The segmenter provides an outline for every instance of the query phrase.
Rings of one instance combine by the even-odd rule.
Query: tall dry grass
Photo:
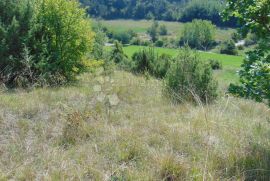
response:
[[[28,91],[17,90],[7,91],[3,90],[0,94],[0,180],[158,180],[270,180],[270,111],[267,106],[246,100],[229,97],[222,97],[216,102],[210,105],[173,104],[163,96],[161,82],[151,78],[137,77],[125,72],[117,72],[110,77],[99,75],[95,76],[88,74],[83,75],[77,85],[51,89],[39,89]]]

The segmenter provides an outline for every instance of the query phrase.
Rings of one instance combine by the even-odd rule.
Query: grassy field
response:
[[[237,71],[239,70],[241,65],[243,61],[243,57],[241,56],[235,56],[205,52],[198,52],[201,59],[206,61],[207,60],[211,59],[218,60],[222,63],[223,67],[223,69],[218,71],[215,71],[215,75],[218,80],[222,83],[221,85],[222,89],[223,89],[227,87],[229,83],[233,83],[238,81]],[[126,46],[123,48],[125,53],[130,57],[136,52],[147,47],[137,46]],[[169,54],[173,56],[177,56],[179,50],[175,49],[163,48],[155,48],[156,51],[160,54],[164,53]]]
[[[152,22],[153,21],[143,20],[105,20],[107,21],[104,20],[100,21],[104,26],[113,31],[126,31],[131,29],[137,33],[146,33],[147,29],[151,26]],[[183,28],[184,24],[185,23],[175,22],[159,21],[159,24],[165,24],[170,34],[173,36],[179,37]],[[222,41],[230,39],[231,35],[235,30],[230,28],[218,28],[216,34],[216,40],[218,41]]]
[[[270,126],[269,122],[270,114],[269,108],[264,105],[241,99],[229,97],[222,97],[212,105],[198,106],[188,104],[174,105],[162,95],[162,82],[153,78],[147,79],[142,76],[135,76],[126,72],[117,72],[110,76],[87,74],[82,75],[76,85],[57,88],[36,89],[28,91],[16,90],[12,92],[1,89],[0,94],[0,180],[131,180],[162,180],[166,181],[181,180],[270,180],[270,143],[269,138]]]

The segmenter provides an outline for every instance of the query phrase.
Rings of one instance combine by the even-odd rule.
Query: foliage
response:
[[[158,37],[158,29],[159,25],[157,21],[154,21],[150,28],[147,30],[147,32],[150,36],[152,41],[155,42],[157,41]]]
[[[112,37],[112,39],[116,40],[122,43],[123,44],[129,44],[132,38],[132,34],[128,33],[130,32],[124,31],[122,32],[113,32]]]
[[[219,70],[223,68],[222,63],[220,61],[212,59],[210,59],[209,62],[210,65],[213,70]]]
[[[163,47],[164,43],[162,40],[158,40],[155,42],[155,46],[158,47]]]
[[[202,19],[212,21],[215,25],[230,26],[235,26],[236,24],[235,20],[230,20],[227,22],[223,22],[220,13],[224,8],[223,0],[153,0],[101,0],[79,0],[84,6],[88,7],[88,13],[92,16],[96,17],[100,17],[104,19],[150,19],[170,21],[191,21],[194,19]]]
[[[220,26],[230,26],[235,27],[236,23],[234,19],[228,19],[225,23],[222,19],[220,15],[220,12],[222,12],[224,8],[222,1],[218,0],[189,0],[183,10],[181,14],[181,16],[180,20],[184,22],[188,22],[197,19],[209,20],[210,21],[214,24]]]
[[[9,1],[0,1],[1,16],[0,41],[0,56],[4,58],[0,63],[0,67],[1,71],[0,80],[7,85],[12,86],[27,82],[30,84],[58,84],[75,79],[75,76],[85,70],[85,65],[86,61],[84,56],[91,48],[93,37],[89,20],[86,18],[85,10],[80,8],[80,4],[74,0],[70,1],[60,0],[43,0],[45,1],[26,0],[20,1],[13,0]],[[25,62],[26,58],[28,61],[26,66]],[[24,71],[27,66],[27,72]]]
[[[159,35],[163,36],[168,34],[168,31],[166,25],[162,24],[161,26],[160,24],[159,31]]]
[[[109,61],[114,62],[114,63],[119,65],[120,68],[127,69],[131,69],[131,64],[129,63],[131,63],[128,58],[126,54],[125,54],[123,50],[122,45],[120,42],[116,41],[115,40],[114,46],[110,53],[109,57]]]
[[[231,40],[224,42],[221,46],[220,52],[221,54],[236,55],[238,54],[237,49],[234,42]]]
[[[134,67],[133,69],[135,72],[142,73],[148,72],[149,74],[154,76],[158,78],[164,78],[170,66],[172,59],[172,57],[171,56],[166,54],[158,55],[154,48],[147,48],[149,49],[144,49],[134,53],[132,57],[132,61],[134,62]]]
[[[119,18],[124,19],[122,18],[129,19],[153,19],[172,20],[176,20],[178,19],[181,6],[186,0],[154,0],[156,1],[148,0],[141,1],[139,0],[102,0],[104,1],[96,0],[79,0],[85,6],[89,6],[88,11],[92,16],[99,17],[107,19],[115,19]]]
[[[103,59],[105,55],[104,54],[104,47],[106,40],[106,34],[101,30],[99,29],[95,31],[95,39],[94,39],[92,51],[90,55],[91,56],[95,59],[98,60]]]
[[[182,102],[189,101],[187,102],[207,103],[211,102],[217,98],[217,82],[213,79],[212,70],[209,64],[205,64],[201,61],[196,52],[192,52],[189,48],[185,47],[179,54],[175,61],[171,66],[165,78],[165,90],[169,97],[173,98],[174,101],[178,102]]]
[[[270,84],[270,56],[269,54],[265,54],[263,50],[259,49],[250,52],[248,52],[247,57],[244,61],[242,68],[239,72],[240,79],[241,85],[237,85],[231,84],[229,88],[229,92],[235,95],[247,98],[250,98],[255,100],[259,102],[264,102],[262,101],[267,100],[269,105],[270,105],[270,88],[269,90]]]
[[[270,46],[269,42],[270,34],[270,26],[269,28],[270,20],[269,14],[270,10],[270,6],[269,2],[265,0],[249,1],[234,1],[228,0],[226,11],[224,13],[224,17],[227,18],[231,16],[237,17],[239,21],[242,26],[240,30],[243,35],[247,35],[249,33],[254,33],[261,42],[256,49],[247,53],[247,57],[243,63],[242,68],[239,72],[240,79],[241,85],[234,85],[232,83],[228,91],[234,94],[239,96],[253,99],[260,102],[267,101],[270,106],[270,59],[269,50]]]
[[[210,48],[213,44],[214,42],[214,38],[216,30],[216,28],[211,22],[203,20],[194,20],[190,23],[185,24],[185,26],[183,30],[181,40],[180,39],[181,44],[186,44],[193,48],[206,50]]]

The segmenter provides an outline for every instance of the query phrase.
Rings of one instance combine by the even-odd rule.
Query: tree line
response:
[[[179,21],[186,22],[191,21],[194,19],[199,19],[210,20],[215,24],[221,26],[236,26],[236,21],[233,19],[224,22],[220,14],[224,9],[225,6],[223,0],[203,0],[205,1],[197,0],[80,0],[81,3],[88,8],[88,13],[93,17],[98,17],[106,19],[151,19],[171,21]]]

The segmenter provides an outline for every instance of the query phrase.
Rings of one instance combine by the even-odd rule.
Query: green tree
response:
[[[216,28],[210,21],[202,20],[194,20],[190,23],[186,23],[183,30],[181,40],[180,39],[181,44],[186,44],[193,48],[206,50],[210,48],[213,45]]]
[[[236,55],[238,54],[237,49],[234,42],[231,40],[224,42],[221,47],[220,52],[221,54]]]
[[[240,23],[242,26],[239,31],[244,35],[246,35],[250,32],[255,34],[259,38],[261,42],[257,48],[253,51],[247,52],[247,57],[242,64],[242,68],[239,72],[240,79],[241,85],[237,85],[231,84],[228,91],[234,94],[240,96],[253,99],[260,102],[267,100],[270,106],[270,52],[269,54],[270,46],[269,42],[270,38],[270,4],[268,0],[245,1],[239,0],[228,0],[226,11],[223,14],[226,19],[232,16],[238,18]]]
[[[2,59],[0,62],[0,81],[11,86],[18,85],[18,82],[28,82],[28,84],[44,83],[49,84],[62,83],[67,81],[74,80],[76,75],[84,70],[87,66],[87,62],[85,58],[85,54],[90,51],[94,35],[91,29],[90,22],[86,15],[85,10],[81,8],[79,3],[75,0],[65,1],[67,0],[24,0],[20,1],[14,0],[4,0],[0,2],[0,12],[1,16],[0,21],[0,55]]]
[[[168,32],[167,28],[164,24],[160,26],[159,29],[159,33],[162,37],[163,36],[168,34]]]
[[[149,29],[147,31],[150,36],[152,41],[155,42],[157,41],[158,37],[158,29],[159,25],[157,21],[153,21],[153,23]]]

